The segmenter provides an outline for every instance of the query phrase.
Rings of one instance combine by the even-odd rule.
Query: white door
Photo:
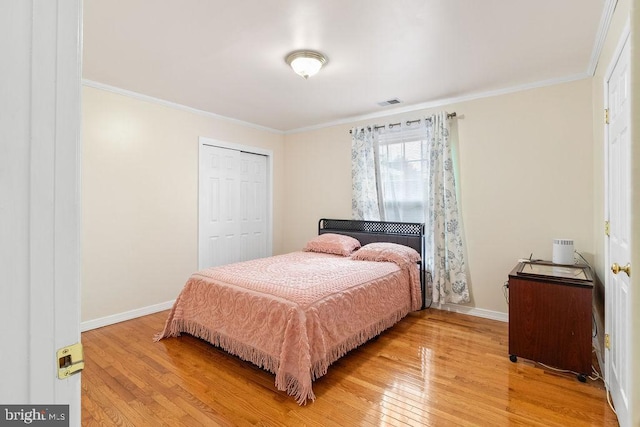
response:
[[[240,161],[240,151],[205,145],[201,149],[200,157],[199,210],[199,269],[236,262],[240,259],[240,219],[238,213],[238,204],[240,193],[239,173]]]
[[[80,374],[61,380],[57,378],[56,350],[78,342],[80,338],[79,293],[79,213],[80,209],[79,176],[81,52],[81,0],[67,0],[62,2],[11,0],[0,2],[0,26],[4,35],[0,38],[0,77],[0,225],[0,404],[37,405],[69,405],[69,425],[80,426]],[[7,415],[4,410],[0,414],[0,425],[4,425]]]
[[[267,166],[266,156],[243,152],[239,150],[208,145],[201,145],[199,173],[199,269],[267,256]]]
[[[610,224],[606,262],[610,265],[605,282],[605,333],[609,335],[610,347],[605,350],[605,366],[606,376],[621,427],[631,425],[629,416],[630,380],[631,372],[630,368],[631,318],[629,289],[631,285],[631,276],[625,270],[630,264],[631,233],[630,176],[630,134],[629,130],[630,118],[630,59],[628,37],[607,82],[607,94],[609,114],[609,124],[607,130],[607,196],[608,216]]]
[[[241,260],[255,259],[267,256],[267,241],[266,237],[267,221],[266,215],[267,175],[267,157],[263,155],[257,155],[252,153],[240,152],[240,199],[240,230]]]

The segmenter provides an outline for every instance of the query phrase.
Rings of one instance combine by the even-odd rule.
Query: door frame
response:
[[[198,181],[197,185],[198,191],[198,240],[198,269],[204,268],[200,264],[200,208],[200,171],[199,166],[203,156],[203,148],[205,145],[234,150],[259,155],[264,155],[267,159],[267,180],[266,184],[267,216],[266,222],[267,226],[266,234],[267,256],[271,256],[273,252],[273,163],[273,151],[268,149],[263,149],[258,147],[223,141],[201,136],[198,143],[198,172],[197,177]]]
[[[609,82],[613,74],[615,68],[622,54],[625,44],[631,43],[630,19],[627,19],[604,76],[603,86],[604,96],[604,108],[608,110],[610,106],[609,93]],[[606,222],[610,221],[609,191],[610,191],[609,174],[610,170],[609,165],[609,128],[606,124],[604,127],[604,194],[604,218]],[[605,296],[605,334],[610,332],[610,320],[611,312],[608,308],[609,304],[606,299],[607,291],[612,284],[610,279],[609,268],[611,264],[610,245],[609,237],[604,239],[604,263],[603,267],[605,272],[604,276]],[[605,348],[605,365],[603,371],[603,379],[607,388],[607,392],[609,392],[611,369],[611,364],[609,350]],[[628,356],[632,356],[634,350],[631,348],[632,342],[627,342]],[[623,425],[631,420],[618,420]],[[631,105],[633,102],[633,91],[631,91],[630,100]],[[627,408],[629,417],[631,415],[631,407]],[[631,224],[630,234],[633,232],[633,224]],[[631,378],[631,383],[630,387],[633,388],[633,378]],[[631,176],[629,181],[633,181],[633,176]],[[629,208],[632,210],[632,200]],[[633,405],[632,400],[628,404]],[[629,126],[632,127],[631,121]]]

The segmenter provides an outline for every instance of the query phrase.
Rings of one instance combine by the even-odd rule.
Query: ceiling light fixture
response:
[[[318,52],[307,50],[300,50],[292,52],[286,56],[285,61],[294,71],[305,79],[316,74],[327,62],[327,58],[325,56]]]

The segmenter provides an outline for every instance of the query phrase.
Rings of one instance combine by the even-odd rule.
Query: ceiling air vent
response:
[[[394,99],[386,100],[387,101],[378,102],[378,105],[385,107],[383,106],[393,105],[401,103],[401,102],[399,99],[395,98]]]

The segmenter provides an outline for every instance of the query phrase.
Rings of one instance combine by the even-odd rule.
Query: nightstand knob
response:
[[[631,267],[629,262],[624,266],[620,266],[619,264],[615,263],[613,263],[611,267],[611,271],[615,274],[617,274],[621,271],[625,272],[630,278],[631,271]]]

